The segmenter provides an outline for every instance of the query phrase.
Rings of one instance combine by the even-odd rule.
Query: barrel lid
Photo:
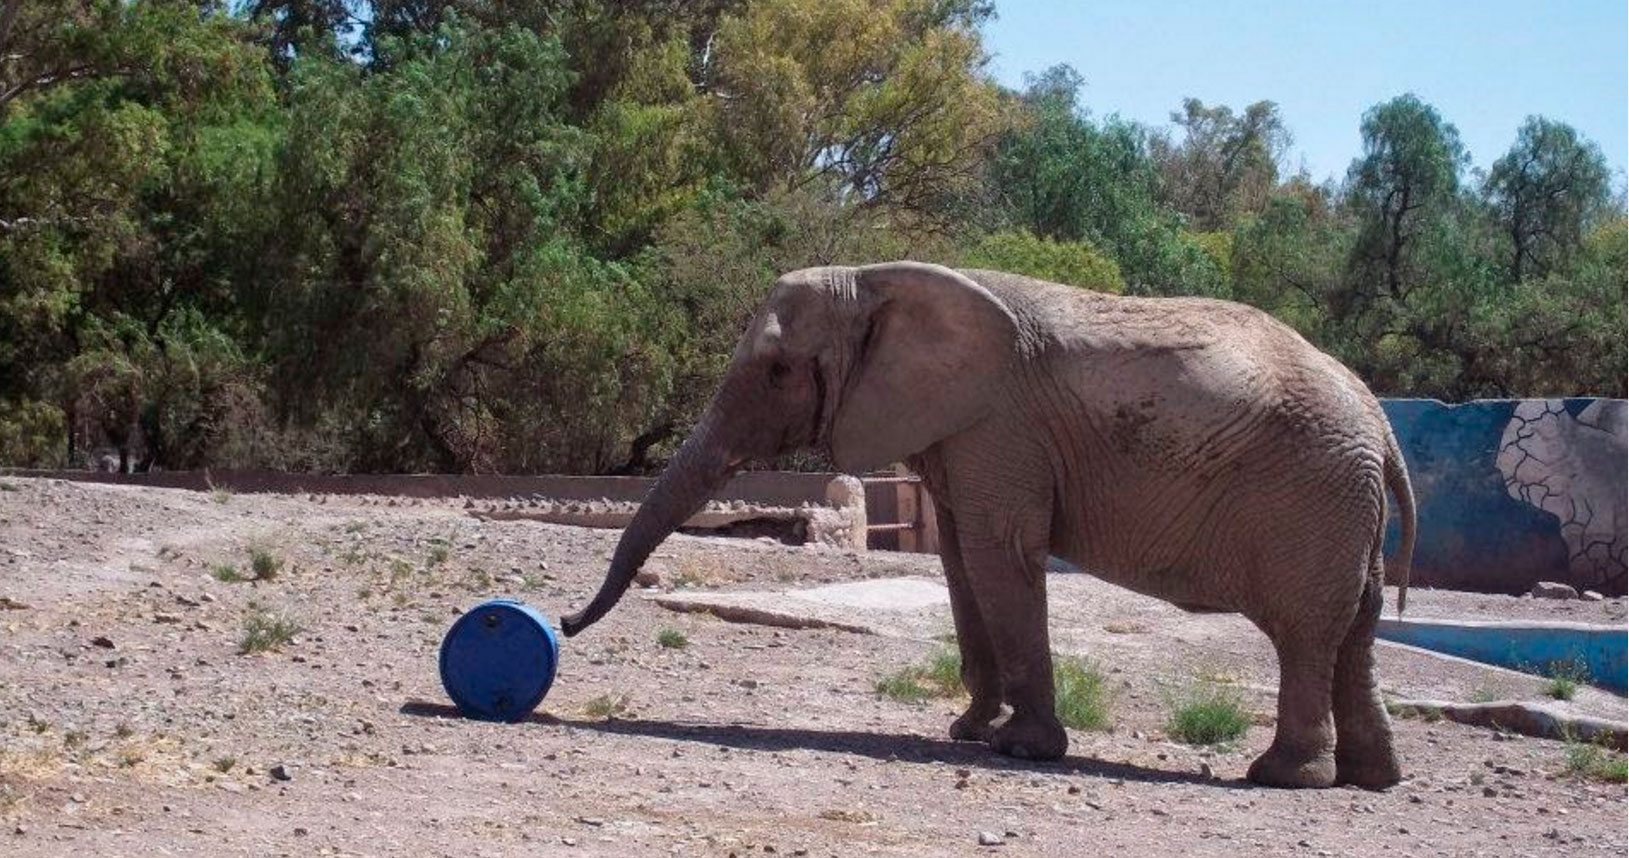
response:
[[[453,623],[443,641],[438,662],[444,688],[462,713],[469,718],[513,722],[527,717],[543,699],[554,679],[558,657],[558,642],[550,623],[540,612],[515,598],[503,597],[481,602]]]

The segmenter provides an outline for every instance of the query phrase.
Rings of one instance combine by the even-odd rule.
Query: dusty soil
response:
[[[934,619],[905,636],[768,628],[667,611],[636,595],[585,636],[565,642],[558,681],[533,719],[511,726],[453,718],[436,674],[436,651],[449,622],[481,598],[510,592],[557,616],[593,592],[617,533],[471,518],[455,503],[200,493],[3,478],[0,496],[0,849],[8,856],[109,855],[1070,855],[1624,855],[1625,787],[1566,775],[1564,744],[1445,723],[1395,722],[1408,780],[1389,791],[1267,791],[1241,781],[1250,759],[1270,742],[1276,667],[1264,640],[1235,617],[1194,617],[1081,576],[1050,576],[1055,648],[1096,658],[1113,688],[1112,732],[1071,732],[1070,755],[1060,763],[1029,765],[943,738],[957,703],[902,704],[876,695],[876,679],[935,651]],[[653,562],[667,581],[698,589],[773,590],[870,577],[939,575],[934,558],[674,537]],[[1384,690],[1398,697],[1540,697],[1542,681],[1383,644],[1378,650]],[[1168,741],[1162,731],[1171,692],[1202,674],[1240,689],[1259,722],[1234,748],[1203,751]],[[1561,603],[1414,590],[1410,613],[1623,622],[1623,602]],[[289,616],[305,628],[281,651],[240,655],[245,620],[255,609]],[[284,562],[273,581],[221,582],[209,570],[225,562],[246,573],[255,547]],[[1587,688],[1567,708],[1622,719],[1624,700]],[[681,629],[690,646],[665,650],[655,640],[659,628]]]

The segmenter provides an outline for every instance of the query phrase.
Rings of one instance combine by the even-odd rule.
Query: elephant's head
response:
[[[935,265],[901,262],[859,267],[828,267],[799,270],[781,278],[741,339],[713,401],[663,473],[622,536],[600,591],[585,609],[561,621],[568,637],[592,625],[616,604],[654,548],[701,507],[743,463],[807,448],[825,448],[841,470],[854,474],[914,454],[973,424],[986,413],[1013,356],[1018,327],[1009,309],[984,288],[958,272]]]

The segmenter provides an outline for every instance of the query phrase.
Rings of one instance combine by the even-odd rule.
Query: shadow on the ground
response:
[[[897,733],[787,728],[734,724],[685,723],[656,719],[575,720],[534,712],[522,721],[616,735],[655,738],[758,751],[806,750],[854,755],[910,763],[940,763],[980,769],[1077,774],[1101,778],[1153,783],[1188,783],[1227,789],[1251,789],[1245,781],[1210,779],[1199,773],[1163,770],[1072,755],[1050,762],[1026,761],[998,755],[983,744]],[[413,700],[399,708],[403,714],[424,717],[462,718],[454,706]]]

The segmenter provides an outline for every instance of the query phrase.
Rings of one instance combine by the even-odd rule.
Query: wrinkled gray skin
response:
[[[901,459],[922,475],[936,502],[946,572],[970,706],[949,728],[953,738],[986,741],[1002,754],[1048,760],[1066,753],[1067,736],[1056,718],[1045,600],[1045,558],[1055,554],[1110,582],[1198,611],[1240,612],[1273,641],[1281,668],[1277,734],[1248,776],[1262,784],[1316,788],[1342,782],[1379,789],[1400,779],[1388,720],[1374,682],[1372,646],[1385,572],[1381,552],[1388,487],[1398,502],[1403,529],[1400,582],[1413,547],[1414,505],[1401,455],[1377,400],[1352,373],[1265,314],[1242,305],[1203,299],[1146,299],[1109,296],[1006,274],[905,263],[808,269],[783,276],[743,337],[714,401],[624,532],[601,590],[584,610],[562,622],[566,635],[578,634],[614,606],[649,553],[746,461],[810,447],[828,449],[840,469],[854,474]],[[1004,724],[992,726],[1004,702],[1013,710]]]

